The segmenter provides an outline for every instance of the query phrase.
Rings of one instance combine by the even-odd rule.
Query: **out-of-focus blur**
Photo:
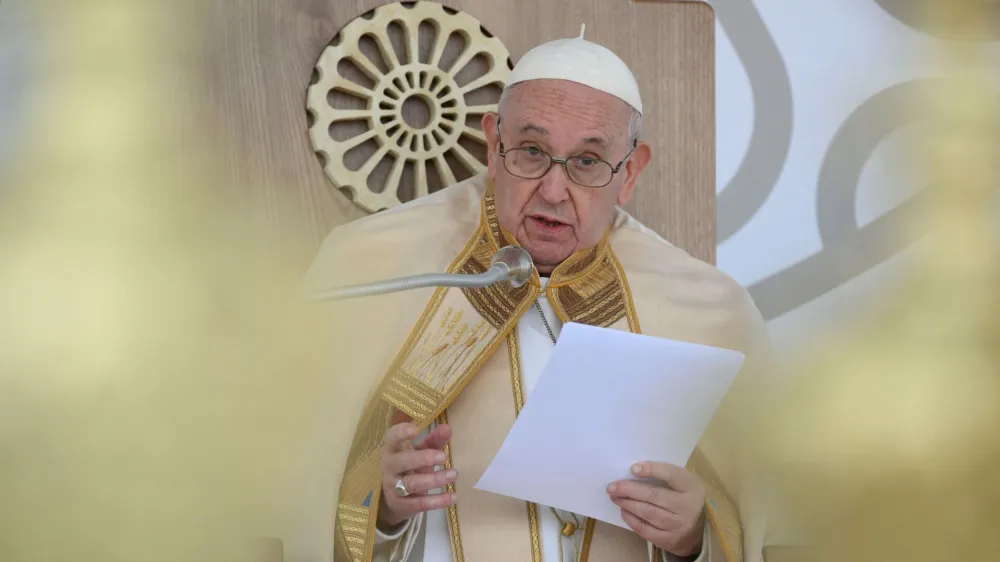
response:
[[[191,68],[199,55],[191,40],[204,31],[208,2],[134,0],[33,0],[17,4],[32,29],[31,79],[18,120],[17,161],[0,169],[0,561],[250,561],[258,538],[280,533],[284,514],[295,512],[295,499],[308,496],[313,447],[338,384],[323,347],[331,337],[310,305],[298,306],[294,295],[302,264],[279,233],[259,230],[231,175],[217,167],[220,149],[192,106],[203,86]],[[998,97],[986,55],[970,42],[939,53],[948,72],[937,95],[898,109],[935,116],[939,124],[913,162],[933,166],[938,180],[919,220],[919,231],[929,231],[925,252],[895,293],[895,300],[854,325],[836,341],[816,342],[792,368],[804,371],[780,396],[761,397],[755,450],[775,496],[774,534],[798,537],[825,560],[869,561],[993,560],[1000,549],[1000,439],[1000,252],[995,235]],[[928,17],[985,25],[984,2],[942,0],[929,4]]]
[[[302,264],[293,265],[279,236],[255,228],[229,177],[214,166],[221,159],[192,101],[197,88],[192,44],[206,8],[198,2],[30,0],[15,7],[31,26],[32,74],[21,116],[18,159],[0,169],[0,364],[0,558],[6,562],[51,561],[247,561],[268,549],[256,541],[283,532],[271,519],[299,486],[317,430],[323,428],[319,404],[329,405],[331,382],[323,343],[329,338],[317,321],[314,304],[299,305],[297,286]]]
[[[0,170],[9,169],[17,155],[18,138],[22,125],[22,110],[26,97],[26,87],[31,75],[31,56],[28,39],[31,30],[24,25],[23,11],[17,3],[3,5],[0,11]],[[3,184],[0,184],[0,197],[3,197]]]
[[[1000,423],[1000,244],[997,237],[997,156],[1000,152],[1000,99],[988,48],[974,42],[946,43],[935,55],[946,74],[933,94],[897,109],[932,119],[935,125],[912,156],[912,165],[929,167],[935,179],[922,208],[909,227],[926,234],[921,253],[906,276],[879,309],[853,323],[833,341],[821,341],[800,353],[792,368],[803,371],[781,395],[763,403],[755,446],[764,460],[764,472],[775,492],[776,508],[769,522],[770,534],[813,546],[810,560],[872,561],[995,560],[1000,548],[1000,442],[995,435]],[[984,25],[994,25],[984,2],[927,2],[925,15],[971,35],[982,35]]]

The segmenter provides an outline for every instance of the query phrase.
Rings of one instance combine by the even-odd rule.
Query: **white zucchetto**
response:
[[[521,82],[539,79],[560,79],[576,82],[607,93],[623,100],[641,114],[642,110],[641,96],[634,75],[626,64],[613,52],[605,47],[583,39],[585,24],[578,38],[554,40],[535,47],[527,52],[514,67],[507,82],[508,86]]]

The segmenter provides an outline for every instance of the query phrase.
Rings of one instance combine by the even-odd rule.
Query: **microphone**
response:
[[[505,281],[513,288],[518,288],[530,280],[533,270],[533,262],[527,251],[518,246],[506,246],[495,253],[491,260],[491,266],[486,272],[479,274],[424,274],[377,282],[350,286],[314,293],[306,297],[307,300],[339,300],[383,294],[427,287],[481,288]]]

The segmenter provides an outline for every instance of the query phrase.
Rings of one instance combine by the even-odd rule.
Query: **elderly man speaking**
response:
[[[513,70],[496,113],[483,116],[482,127],[488,141],[488,171],[418,200],[337,228],[327,238],[306,279],[316,289],[435,271],[482,273],[499,247],[518,244],[529,252],[536,267],[530,282],[515,289],[503,284],[480,289],[426,289],[355,301],[343,339],[342,378],[354,384],[365,407],[346,406],[338,423],[355,429],[338,455],[338,489],[328,523],[335,561],[448,562],[606,562],[684,560],[740,562],[759,560],[760,537],[751,535],[741,508],[737,473],[700,445],[686,468],[645,461],[632,467],[636,478],[608,483],[606,496],[619,507],[630,530],[555,509],[477,490],[474,486],[497,451],[537,381],[564,323],[574,322],[741,350],[751,363],[768,348],[761,316],[743,288],[717,269],[684,253],[623,212],[652,156],[650,146],[639,141],[643,114],[638,86],[629,68],[612,51],[579,37],[546,43],[526,53]],[[549,436],[555,441],[574,431],[574,420],[566,419],[564,429]]]

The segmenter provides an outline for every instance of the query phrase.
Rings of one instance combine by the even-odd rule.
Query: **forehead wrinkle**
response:
[[[588,123],[590,131],[584,131],[578,141],[583,144],[600,146],[606,150],[610,150],[614,140],[619,136],[627,136],[628,111],[622,111],[621,124],[618,118],[619,110],[627,109],[627,104],[618,98],[611,99],[605,94],[595,97],[590,93],[586,95],[565,91],[565,87],[544,87],[528,82],[515,85],[506,103],[517,113],[515,119],[525,123],[516,131],[523,134],[532,132],[544,135],[551,135],[550,130],[534,121],[530,115],[521,115],[525,111],[566,117],[580,124]],[[590,92],[589,88],[583,91]]]
[[[549,131],[545,128],[535,124],[531,123],[527,123],[519,128],[518,132],[523,134],[533,132],[543,135],[548,135]]]
[[[536,133],[544,136],[548,136],[549,132],[545,127],[532,123],[527,123],[518,128],[517,132],[521,134]],[[582,139],[582,143],[586,145],[596,145],[606,150],[610,149],[610,144],[609,140],[601,136],[587,136]]]

